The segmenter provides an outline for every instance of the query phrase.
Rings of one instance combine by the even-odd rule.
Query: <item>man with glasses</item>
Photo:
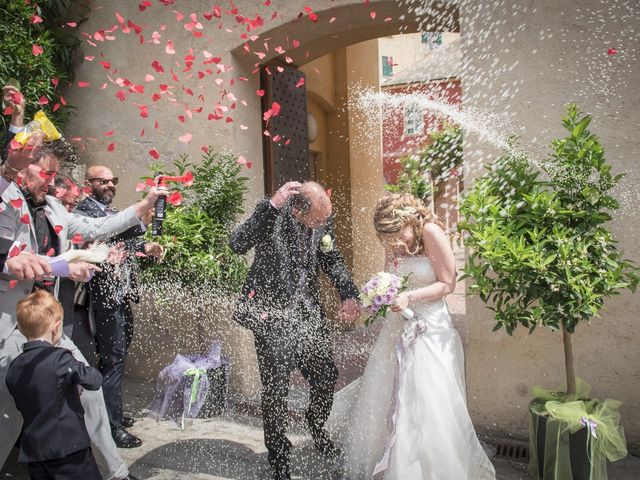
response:
[[[146,242],[140,238],[146,230],[142,224],[131,228],[108,240],[115,245],[124,243],[125,253],[122,263],[115,265],[102,264],[103,271],[96,274],[89,284],[89,295],[84,305],[77,305],[76,310],[86,309],[89,321],[93,320],[95,324],[95,337],[100,371],[104,378],[103,389],[114,441],[119,448],[138,448],[142,443],[140,439],[130,434],[126,429],[133,425],[133,419],[123,415],[122,394],[122,381],[127,354],[133,335],[133,316],[130,301],[137,303],[139,299],[135,269],[134,252],[147,256],[160,257],[163,252],[161,244],[153,242]],[[90,191],[89,196],[79,203],[75,211],[80,214],[95,218],[113,215],[115,211],[111,206],[119,179],[106,166],[91,166],[86,170],[85,183]]]

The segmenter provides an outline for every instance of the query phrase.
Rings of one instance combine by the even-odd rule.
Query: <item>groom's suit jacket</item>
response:
[[[305,234],[300,223],[292,216],[292,208],[289,203],[279,210],[272,206],[268,199],[260,202],[252,215],[235,229],[230,238],[231,250],[243,255],[255,247],[255,255],[234,315],[234,320],[246,327],[254,330],[265,322],[264,313],[269,314],[273,309],[282,310],[300,302],[300,291],[306,292],[304,301],[316,308],[324,318],[319,299],[318,282],[319,268],[324,271],[338,291],[343,301],[347,299],[358,297],[359,292],[353,281],[342,256],[335,248],[335,240],[331,217],[323,227],[313,229],[310,238],[304,238]],[[330,248],[322,247],[322,239],[325,235],[331,239]]]
[[[104,239],[139,224],[133,205],[114,216],[95,219],[84,217],[67,212],[61,202],[53,196],[47,196],[44,211],[50,224],[57,227],[58,242],[60,253],[70,245],[69,241],[77,234],[81,235],[83,240],[87,241]],[[0,213],[0,237],[26,245],[26,251],[38,252],[38,248],[34,223],[25,198],[20,189],[13,182],[2,195],[4,201],[3,205],[4,209]],[[13,331],[16,325],[15,313],[17,302],[31,292],[34,282],[29,280],[19,281],[13,284],[11,275],[0,273],[0,349],[3,342]],[[10,200],[21,200],[19,207],[12,205]]]

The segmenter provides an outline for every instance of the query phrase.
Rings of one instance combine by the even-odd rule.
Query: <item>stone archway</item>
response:
[[[260,89],[257,72],[266,65],[276,62],[302,68],[332,52],[343,52],[351,46],[382,37],[418,31],[420,27],[435,31],[459,31],[459,10],[454,2],[433,1],[419,9],[420,18],[416,16],[414,9],[395,0],[365,2],[334,2],[330,8],[314,11],[319,20],[315,23],[302,13],[296,17],[260,34],[254,41],[250,39],[230,49],[236,70],[251,80],[245,85],[248,95],[253,93],[250,89]],[[366,252],[368,258],[381,255],[376,248],[363,244],[361,240],[374,238],[369,228],[358,224],[358,218],[369,218],[366,213],[375,199],[367,187],[368,173],[378,168],[370,159],[379,154],[374,149],[369,152],[362,151],[353,156],[352,140],[361,138],[377,138],[378,132],[365,131],[343,107],[352,99],[347,88],[336,92],[335,108],[329,109],[333,120],[329,122],[329,128],[344,140],[345,145],[338,149],[332,157],[323,159],[330,164],[333,159],[333,168],[340,171],[341,180],[334,190],[349,206],[348,216],[354,219],[355,225],[337,220],[338,228],[346,237],[344,243],[359,251]],[[350,58],[348,52],[335,62],[345,68],[336,75],[344,75],[347,83],[372,85],[373,78],[358,78],[357,73],[363,66],[362,59],[355,55]],[[371,263],[354,260],[354,268],[360,281],[371,272]],[[250,156],[255,159],[265,157],[261,138],[252,140]],[[245,120],[255,125],[255,131],[264,132],[264,127],[257,115]],[[254,190],[264,192],[264,178],[252,178]],[[269,174],[269,169],[264,167],[263,175]],[[295,11],[295,3],[289,11]],[[277,47],[285,50],[280,54]],[[321,96],[314,96],[322,102]]]

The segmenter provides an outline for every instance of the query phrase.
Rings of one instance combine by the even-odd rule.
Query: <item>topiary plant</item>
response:
[[[510,336],[519,324],[533,332],[539,325],[562,331],[565,356],[567,397],[576,393],[576,382],[573,364],[571,336],[578,324],[598,316],[606,298],[619,293],[623,289],[634,291],[638,282],[637,267],[623,257],[612,234],[603,224],[611,218],[609,211],[617,209],[618,204],[609,192],[619,181],[622,175],[612,176],[610,166],[605,161],[603,148],[596,136],[587,131],[591,116],[583,116],[573,104],[563,122],[567,137],[552,142],[553,153],[543,166],[550,180],[541,179],[541,172],[523,154],[508,153],[491,166],[488,173],[477,181],[462,203],[461,210],[464,219],[459,226],[470,252],[463,277],[473,279],[469,293],[475,293],[495,312],[496,330],[504,328]]]

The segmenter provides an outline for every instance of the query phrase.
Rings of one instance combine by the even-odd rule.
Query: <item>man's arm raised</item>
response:
[[[75,212],[67,213],[69,222],[68,238],[72,238],[76,235],[80,235],[83,241],[90,241],[107,239],[132,227],[140,224],[140,219],[155,205],[155,201],[161,196],[165,196],[168,191],[164,188],[152,187],[147,195],[144,199],[114,215],[105,217],[93,218],[81,215]]]

